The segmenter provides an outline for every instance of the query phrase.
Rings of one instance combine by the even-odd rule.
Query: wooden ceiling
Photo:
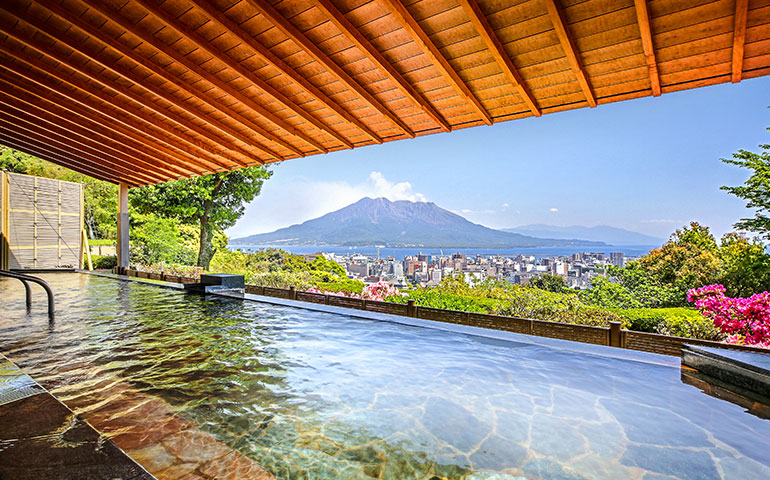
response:
[[[770,0],[108,0],[1,0],[0,5],[0,143],[101,179],[136,186],[310,155],[531,116],[761,76],[770,73]]]

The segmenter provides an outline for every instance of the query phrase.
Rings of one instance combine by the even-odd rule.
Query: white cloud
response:
[[[501,207],[504,208],[508,208],[510,205],[507,203],[503,203]]]
[[[344,207],[357,201],[364,197],[385,197],[392,201],[403,200],[426,202],[425,195],[415,192],[410,182],[391,182],[380,172],[372,171],[366,179],[358,184],[343,182],[315,181],[309,178],[282,184],[269,181],[265,182],[262,193],[247,207],[244,215],[235,226],[227,230],[229,237],[238,237],[267,232],[315,218]]]
[[[401,200],[407,200],[415,202],[426,202],[425,196],[421,193],[413,192],[411,183],[407,182],[393,183],[386,179],[382,173],[374,171],[369,174],[367,189],[365,186],[364,190],[372,192],[368,196],[381,197],[385,197],[392,201]]]
[[[558,213],[559,211],[559,209],[557,208],[551,208],[548,210],[552,213]]]

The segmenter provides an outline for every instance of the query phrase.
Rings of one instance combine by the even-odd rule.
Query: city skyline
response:
[[[730,230],[737,219],[752,215],[743,202],[718,189],[723,185],[740,185],[749,174],[719,161],[740,149],[759,151],[759,144],[770,143],[770,109],[770,78],[759,78],[736,85],[721,85],[650,97],[507,122],[385,144],[373,149],[368,147],[293,160],[275,166],[273,177],[266,182],[262,194],[249,205],[243,218],[226,233],[233,237],[267,232],[321,216],[368,196],[398,200],[429,201],[491,228],[506,228],[535,223],[554,225],[609,225],[663,238],[693,220],[709,226],[718,237]]]

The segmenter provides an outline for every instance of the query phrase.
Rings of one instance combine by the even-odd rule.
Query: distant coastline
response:
[[[537,257],[556,257],[586,252],[595,253],[604,253],[608,255],[612,252],[623,252],[626,257],[638,257],[646,254],[651,250],[661,245],[593,245],[587,246],[522,247],[508,248],[453,248],[397,247],[379,247],[379,257],[383,258],[392,256],[401,261],[407,256],[412,256],[420,253],[428,255],[448,255],[459,253],[472,256],[476,255],[489,256],[499,255],[503,256],[530,255]],[[320,245],[231,245],[227,246],[232,250],[240,250],[251,251],[268,248],[279,248],[295,254],[333,253],[339,255],[362,255],[370,257],[378,257],[378,248],[369,246],[355,247]]]

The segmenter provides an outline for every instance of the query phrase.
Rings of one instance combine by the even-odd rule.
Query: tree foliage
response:
[[[229,172],[224,172],[138,188],[131,191],[130,202],[140,215],[154,213],[173,218],[182,223],[197,225],[201,231],[196,265],[208,269],[214,253],[213,242],[215,232],[231,227],[243,215],[246,203],[252,200],[260,193],[264,181],[273,173],[260,165]]]
[[[762,150],[759,154],[744,150],[740,150],[728,159],[720,159],[725,163],[748,169],[751,173],[750,177],[741,186],[722,186],[721,189],[746,201],[746,207],[756,209],[754,216],[750,218],[744,218],[733,225],[737,229],[743,229],[757,233],[770,240],[770,144],[759,145]]]
[[[706,226],[693,222],[672,234],[668,242],[638,260],[630,262],[623,268],[613,266],[608,268],[606,277],[598,277],[592,280],[591,288],[578,294],[585,303],[604,308],[654,308],[688,306],[687,290],[717,283],[725,285],[729,296],[746,296],[770,290],[770,258],[759,239],[750,239],[735,233],[727,233],[718,243]]]
[[[314,288],[332,292],[361,293],[364,285],[358,280],[351,280],[346,277],[345,269],[340,265],[319,255],[312,261],[308,261],[302,256],[290,253],[280,249],[264,249],[253,252],[233,251],[222,249],[217,251],[212,260],[211,265],[212,269],[219,271],[244,275],[247,283],[273,287],[287,288],[293,286],[300,290]]]
[[[545,273],[533,278],[529,281],[529,285],[536,288],[550,292],[561,293],[570,291],[566,281],[560,276],[548,273]]]

